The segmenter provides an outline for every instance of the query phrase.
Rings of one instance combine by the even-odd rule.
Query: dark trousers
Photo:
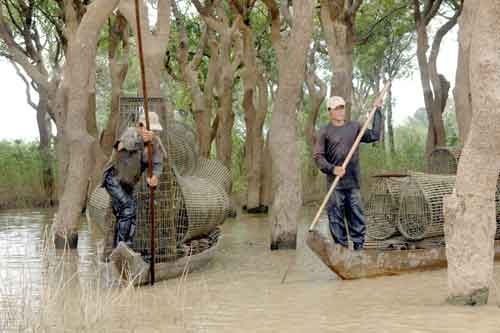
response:
[[[118,181],[114,175],[113,168],[105,172],[103,186],[111,196],[113,213],[116,217],[117,222],[115,226],[115,234],[113,243],[113,247],[116,247],[119,242],[124,241],[128,246],[132,246],[132,243],[136,228],[136,210],[137,204],[134,197],[132,186],[126,186]]]
[[[365,235],[365,224],[361,200],[360,190],[356,188],[354,189],[341,189],[335,190],[328,203],[328,214],[330,231],[335,242],[347,247],[348,240],[344,220],[346,218],[351,240],[353,241],[355,250],[362,249],[363,247]]]

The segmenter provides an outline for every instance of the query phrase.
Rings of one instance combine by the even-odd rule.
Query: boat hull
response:
[[[122,242],[111,252],[110,259],[119,273],[119,278],[134,285],[142,285],[150,282],[149,263],[145,262],[139,253],[136,252]],[[183,257],[172,262],[158,263],[155,264],[155,282],[173,278],[189,273],[206,265],[215,254],[220,246],[220,239],[218,239],[216,244],[204,251],[193,255]]]
[[[404,250],[369,250],[353,251],[337,244],[329,237],[316,230],[312,230],[308,232],[306,242],[309,247],[323,262],[327,266],[342,279],[346,280],[381,276],[396,275],[408,272],[423,271],[444,268],[447,264],[445,247],[439,247],[422,249]],[[500,258],[500,243],[495,240],[495,259]]]

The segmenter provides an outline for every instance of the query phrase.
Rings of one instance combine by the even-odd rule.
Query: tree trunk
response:
[[[279,82],[276,98],[274,102],[270,133],[270,147],[273,163],[272,169],[273,173],[272,177],[274,193],[274,198],[270,216],[271,228],[271,249],[296,248],[297,224],[301,202],[300,161],[298,148],[296,107],[300,92],[301,85],[304,78],[308,45],[312,36],[313,22],[313,9],[316,1],[294,2],[294,17],[293,26],[285,49],[279,50],[278,64]],[[273,17],[274,38],[273,42],[275,49],[281,40],[276,39],[279,26],[279,15]]]
[[[237,38],[236,32],[241,21],[241,17],[237,17],[233,24],[229,24],[227,17],[221,17],[221,22],[213,20],[209,17],[203,16],[208,26],[219,34],[219,39],[211,38],[212,48],[211,56],[216,55],[218,60],[219,78],[217,87],[220,100],[220,106],[218,112],[218,126],[216,136],[217,158],[227,167],[231,170],[232,148],[232,132],[234,121],[234,114],[232,106],[233,92],[233,85],[236,71],[241,61],[241,44]],[[222,7],[215,7],[217,13],[223,13]],[[233,48],[233,41],[236,47]]]
[[[128,60],[129,52],[129,33],[128,35],[129,27],[125,17],[121,15],[117,15],[114,22],[109,28],[109,35],[108,58],[111,82],[111,108],[107,123],[100,139],[100,146],[106,156],[110,156],[117,135],[116,131],[119,124],[120,118],[119,102],[123,89],[123,85],[127,75],[129,66]],[[120,44],[122,45],[122,57],[119,56]]]
[[[75,34],[68,43],[68,50],[66,59],[67,73],[63,80],[68,80],[68,107],[67,118],[65,124],[64,143],[68,148],[69,152],[68,171],[53,228],[56,246],[61,247],[67,246],[66,241],[71,241],[70,246],[76,246],[77,230],[80,214],[84,205],[89,176],[95,159],[93,145],[96,139],[90,135],[86,126],[81,126],[87,123],[89,108],[89,74],[94,66],[97,43],[99,31],[120,0],[97,0],[87,6],[87,10]]]
[[[37,122],[39,133],[39,148],[42,164],[42,182],[47,201],[50,206],[53,206],[55,202],[55,186],[53,164],[50,145],[51,137],[51,123],[48,110],[49,106],[48,98],[48,94],[45,88],[39,86],[38,96],[39,94],[39,99],[37,107]]]
[[[302,169],[303,178],[302,195],[302,201],[305,203],[317,200],[323,193],[324,184],[321,183],[323,180],[313,160],[313,153],[316,140],[315,126],[319,113],[321,105],[327,94],[327,89],[326,84],[316,75],[315,54],[319,45],[316,44],[310,51],[308,68],[306,72],[306,84],[309,95],[310,104],[310,108],[307,115],[304,131],[307,147],[307,159],[304,161]],[[321,182],[320,189],[317,185]]]
[[[353,45],[351,31],[351,27],[342,27],[341,32],[336,29],[336,34],[341,34],[345,29],[350,38],[343,40],[334,46],[332,52],[330,52],[330,60],[332,69],[332,78],[331,95],[335,95],[343,97],[346,102],[345,111],[346,109],[346,119],[351,120],[352,91],[353,53]],[[330,45],[329,49],[333,47]]]
[[[391,154],[391,156],[395,157],[395,148],[394,133],[392,116],[393,106],[392,89],[393,88],[389,87],[387,99],[387,128],[388,136],[389,150]]]
[[[268,103],[267,85],[260,73],[257,73],[257,68],[246,68],[250,71],[255,71],[255,76],[251,76],[244,80],[245,91],[243,101],[243,108],[245,113],[246,133],[246,139],[245,144],[246,152],[245,161],[246,159],[248,185],[247,188],[247,209],[257,208],[261,206],[265,205],[262,195],[262,186],[264,167],[264,142],[262,130],[267,111]],[[257,107],[255,107],[254,100],[258,100]],[[254,78],[259,82],[252,81]]]
[[[222,80],[230,80],[230,83],[224,84],[222,95],[220,99],[220,108],[218,112],[219,120],[217,133],[216,135],[217,159],[221,161],[227,168],[231,170],[232,148],[232,132],[234,121],[234,114],[232,108],[233,89],[232,84],[233,79],[231,72],[231,77],[227,77]],[[232,66],[230,62],[228,66]]]
[[[414,17],[417,34],[417,56],[426,109],[428,117],[428,130],[426,148],[426,155],[429,156],[433,149],[437,146],[444,146],[446,142],[445,128],[442,116],[447,100],[450,85],[444,76],[438,73],[437,68],[437,60],[441,42],[444,37],[456,24],[462,10],[462,4],[460,3],[453,16],[449,19],[436,31],[428,57],[427,52],[429,48],[428,42],[427,25],[435,13],[431,11],[426,13],[421,13],[420,6],[420,1],[414,0]]]
[[[263,195],[264,167],[264,148],[263,127],[268,109],[268,95],[266,79],[259,69],[257,63],[257,52],[255,45],[254,33],[251,28],[250,23],[244,20],[239,20],[237,26],[241,34],[242,46],[242,62],[243,66],[240,72],[241,78],[243,85],[243,100],[242,104],[246,128],[244,165],[246,170],[247,180],[247,192],[245,205],[250,212],[263,212],[262,207],[269,203],[264,201]],[[244,9],[236,8],[240,15],[244,17],[252,10],[252,5],[248,4]]]
[[[470,47],[473,27],[471,23],[478,6],[474,3],[470,1],[465,1],[463,12],[459,20],[459,46],[455,87],[453,93],[454,93],[454,97],[457,123],[459,132],[459,140],[461,145],[464,145],[466,141],[472,117],[472,111],[470,85],[469,72],[470,74]]]
[[[263,155],[261,178],[262,185],[260,190],[260,194],[261,200],[263,205],[269,207],[272,205],[273,201],[272,176],[272,158],[269,146],[269,137],[270,132],[268,130],[268,133],[265,145],[263,149]]]
[[[55,143],[57,160],[57,197],[59,201],[62,196],[66,181],[66,177],[68,172],[69,162],[69,155],[68,140],[66,136],[66,131],[65,127],[68,109],[68,89],[66,80],[61,80],[59,83],[53,105],[54,112],[57,118],[56,125],[57,135],[55,139]],[[67,71],[66,67],[64,71]],[[65,77],[68,75],[62,75]]]
[[[143,43],[146,81],[146,86],[150,97],[161,97],[161,74],[164,67],[164,59],[168,43],[170,31],[170,10],[171,12],[170,0],[158,0],[158,15],[156,25],[153,32],[149,27],[149,21],[148,8],[144,0],[140,0],[140,7],[141,18],[140,20]],[[137,37],[137,28],[135,16],[134,0],[121,0],[119,7],[120,12],[127,20]]]
[[[425,106],[428,118],[428,127],[426,145],[426,156],[428,156],[437,145],[444,145],[444,142],[438,142],[437,138],[443,138],[443,133],[436,133],[438,125],[440,120],[442,121],[439,110],[435,110],[436,108],[433,92],[431,86],[429,69],[429,65],[427,61],[428,39],[425,25],[422,19],[418,16],[420,18],[416,18],[417,40],[417,56],[422,87],[423,89]],[[439,126],[444,129],[444,124],[443,126]],[[419,11],[416,8],[415,11]]]
[[[352,92],[353,66],[353,52],[355,41],[355,20],[357,8],[347,9],[344,4],[340,5],[324,0],[322,0],[320,12],[321,23],[328,50],[332,73],[332,78],[331,95],[335,95],[343,97],[346,103],[346,119],[351,120]]]
[[[190,92],[192,103],[191,109],[192,111],[197,133],[197,137],[200,155],[205,158],[210,158],[211,153],[212,133],[213,132],[211,123],[214,94],[214,86],[219,75],[219,67],[217,53],[217,45],[213,31],[207,26],[203,31],[195,56],[190,59],[189,48],[189,41],[183,18],[177,6],[175,0],[172,3],[172,10],[176,19],[176,23],[180,41],[177,56],[181,74],[181,78],[186,84]],[[205,82],[200,85],[199,74],[199,69],[207,47],[210,55],[208,62],[208,67]]]
[[[459,162],[455,190],[444,202],[446,249],[448,264],[448,303],[473,305],[487,303],[490,284],[493,278],[494,238],[496,226],[495,195],[500,167],[500,94],[500,59],[498,55],[500,48],[500,36],[497,30],[497,26],[500,19],[500,3],[496,1],[483,1],[478,4],[477,20],[467,22],[473,30],[470,52],[470,70],[473,116],[469,134]]]

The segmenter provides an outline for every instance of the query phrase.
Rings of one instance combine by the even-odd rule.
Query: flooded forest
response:
[[[500,266],[495,261],[500,255],[500,1],[487,0],[0,0],[0,95],[4,101],[0,137],[0,332],[462,332],[498,332],[500,324]]]

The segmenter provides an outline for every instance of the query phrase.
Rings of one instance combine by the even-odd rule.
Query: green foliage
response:
[[[18,140],[14,141],[0,141],[0,170],[3,170],[0,174],[0,207],[29,207],[42,205],[46,204],[47,199],[43,188],[42,179],[43,162],[39,151],[37,142],[25,142]]]
[[[414,62],[415,52],[414,48],[415,40],[414,24],[411,12],[407,7],[407,2],[403,0],[385,0],[381,1],[367,1],[361,8],[356,21],[358,41],[353,58],[354,65],[353,78],[354,91],[353,95],[354,103],[353,113],[354,118],[361,113],[367,103],[371,102],[369,96],[374,93],[378,93],[377,86],[382,81],[387,79],[391,80],[408,77],[414,69]]]

